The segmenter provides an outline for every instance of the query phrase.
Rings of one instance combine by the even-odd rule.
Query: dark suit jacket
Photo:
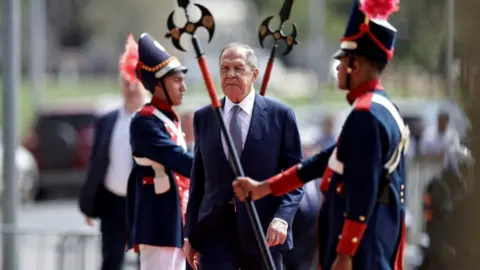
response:
[[[209,105],[195,112],[194,119],[194,130],[196,139],[194,161],[191,176],[190,194],[186,217],[185,233],[188,237],[194,232],[199,221],[213,214],[215,210],[229,203],[234,196],[232,185],[235,176],[227,159],[223,149],[219,125],[215,113]],[[251,122],[244,148],[240,158],[245,174],[253,179],[264,180],[300,162],[302,157],[301,144],[294,114],[290,108],[280,103],[256,94]],[[280,197],[268,196],[255,202],[262,225],[265,233],[272,220],[276,217],[283,219],[289,224],[289,232],[287,240],[284,244],[273,249],[287,250],[292,248],[293,244],[291,230],[293,220],[304,192],[300,189]],[[213,233],[205,237],[206,241],[216,242],[229,241],[224,235],[238,234],[244,251],[259,254],[259,250],[248,217],[245,206],[237,200],[236,226],[230,232],[223,235]],[[227,256],[223,244],[215,244],[217,250],[210,244],[208,250],[199,250],[200,252],[214,254],[218,256]],[[223,230],[226,225],[220,226]]]
[[[109,165],[109,150],[111,137],[114,126],[118,116],[119,110],[115,110],[104,115],[97,120],[95,124],[95,129],[94,142],[91,151],[87,171],[87,176],[84,184],[81,189],[79,197],[79,206],[82,213],[90,217],[99,217],[101,211],[103,186],[107,169]]]

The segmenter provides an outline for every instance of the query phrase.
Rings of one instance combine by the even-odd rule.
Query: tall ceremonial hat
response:
[[[165,90],[165,87],[162,79],[167,76],[180,72],[187,72],[188,68],[182,65],[176,57],[170,55],[159,42],[154,39],[147,33],[140,34],[138,41],[138,62],[136,68],[137,76],[143,84],[146,89],[153,93],[155,90],[155,83],[159,80]]]
[[[348,55],[353,56],[355,55],[362,56],[369,60],[380,63],[386,64],[393,58],[394,52],[394,45],[396,37],[396,30],[387,20],[390,15],[398,10],[399,0],[354,0],[352,8],[344,35],[340,43],[340,49],[334,54],[334,58],[338,59]]]

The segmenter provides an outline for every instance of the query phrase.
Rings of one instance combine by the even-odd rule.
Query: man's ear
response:
[[[354,60],[351,67],[352,69],[352,73],[356,73],[359,72],[361,64],[360,64],[359,60],[355,59]]]
[[[259,70],[258,68],[254,68],[253,73],[253,83],[255,83],[257,79],[259,74]]]

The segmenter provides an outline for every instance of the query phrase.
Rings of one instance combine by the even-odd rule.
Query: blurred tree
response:
[[[445,43],[445,28],[446,24],[444,19],[445,7],[445,1],[429,0],[417,1],[419,0],[401,0],[401,12],[394,14],[391,18],[391,22],[398,28],[399,32],[396,49],[396,59],[404,60],[419,66],[431,73],[439,73],[443,72],[443,66],[444,46],[437,46]],[[352,0],[325,0],[327,10],[325,14],[326,18],[326,27],[325,32],[329,40],[337,40],[343,33],[344,29],[352,4]],[[300,31],[299,40],[303,41],[308,37],[305,29],[309,29],[308,24],[322,18],[315,18],[311,20],[304,14],[308,14],[309,1],[295,1],[291,17],[298,26]],[[281,1],[275,0],[254,0],[261,14],[268,14],[272,15],[277,13],[281,6]]]
[[[51,28],[53,29],[56,34],[57,40],[60,47],[75,48],[81,47],[87,43],[92,33],[92,30],[88,24],[86,24],[82,14],[89,1],[85,0],[46,0],[47,8],[47,19]]]
[[[477,162],[473,168],[473,176],[470,175],[474,181],[480,174],[479,158],[480,154],[480,109],[477,105],[480,101],[480,93],[478,90],[480,83],[480,77],[476,74],[480,63],[480,53],[478,49],[480,45],[480,38],[477,34],[478,31],[476,26],[478,18],[477,12],[480,8],[480,1],[476,0],[455,0],[456,14],[456,35],[457,41],[456,46],[456,53],[462,63],[461,74],[461,84],[462,92],[457,101],[463,104],[472,125],[469,140],[469,146]],[[446,234],[450,234],[452,238],[457,239],[455,246],[450,249],[446,255],[450,257],[455,268],[443,268],[446,269],[480,269],[480,240],[478,232],[480,225],[480,216],[476,215],[480,204],[480,185],[474,182],[468,197],[463,201],[461,205],[454,208],[454,216],[439,223],[437,229],[442,231]],[[443,270],[438,268],[430,268],[428,269]]]

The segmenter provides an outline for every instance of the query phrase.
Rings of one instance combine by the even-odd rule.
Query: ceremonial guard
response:
[[[387,20],[388,15],[396,10],[397,1],[361,0],[361,5],[355,0],[344,36],[341,40],[340,49],[334,56],[341,61],[338,67],[338,88],[348,90],[347,99],[352,106],[352,110],[345,122],[336,145],[266,181],[258,182],[248,178],[239,178],[233,183],[236,194],[241,199],[245,199],[250,195],[252,199],[257,199],[270,193],[281,195],[300,186],[324,173],[321,188],[325,195],[319,216],[318,231],[320,268],[330,270],[403,270],[403,253],[405,245],[405,181],[406,177],[404,157],[404,152],[408,145],[409,129],[404,123],[396,107],[391,101],[381,85],[380,76],[393,54],[396,30]]]
[[[175,57],[170,56],[160,44],[149,35],[145,33],[140,36],[138,43],[138,56],[132,58],[132,70],[143,84],[153,95],[151,102],[143,106],[133,118],[130,127],[131,146],[135,164],[129,179],[127,199],[127,216],[129,232],[129,247],[140,251],[141,270],[184,270],[186,266],[186,260],[182,249],[184,241],[183,230],[183,218],[188,197],[189,179],[193,158],[187,151],[184,135],[181,129],[178,116],[171,106],[181,105],[186,88],[184,80],[186,69]]]

